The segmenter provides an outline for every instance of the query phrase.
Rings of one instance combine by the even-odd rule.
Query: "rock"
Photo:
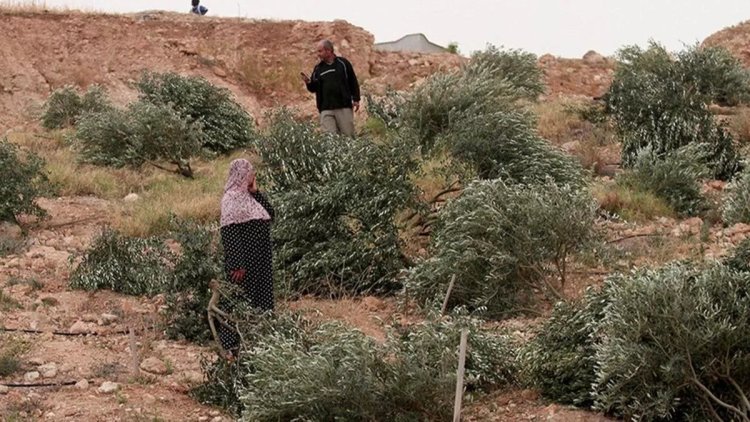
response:
[[[99,318],[95,315],[91,314],[86,314],[82,318],[81,317],[82,321],[90,323],[96,323],[98,319]]]
[[[132,203],[137,201],[140,199],[139,195],[134,193],[131,193],[126,196],[123,199],[124,202]]]
[[[46,419],[50,419],[53,420],[57,418],[57,417],[54,413],[50,412],[48,413],[46,413],[45,416]]]
[[[30,371],[32,372],[27,372],[24,376],[24,380],[28,382],[32,382],[40,378],[40,373],[37,371]]]
[[[28,363],[35,366],[39,366],[44,365],[45,361],[41,358],[36,357],[34,358],[30,358],[28,361]]]
[[[227,72],[223,69],[219,67],[214,67],[213,69],[213,73],[217,76],[223,78],[227,76]]]
[[[204,422],[209,420],[209,417],[205,416],[200,416],[198,419],[199,422]]]
[[[8,222],[2,222],[0,225],[0,238],[5,239],[9,239],[14,241],[19,242],[23,239],[23,233],[21,229],[18,225]]]
[[[105,394],[110,394],[115,392],[119,390],[119,386],[118,384],[113,382],[106,381],[101,384],[97,391],[100,393]]]
[[[38,369],[40,373],[41,373],[42,377],[47,379],[56,377],[58,373],[58,369],[56,364],[54,363],[47,363],[49,364],[41,365]]]
[[[146,359],[140,364],[140,368],[145,371],[153,374],[162,375],[167,374],[168,369],[165,363],[159,359],[155,357],[151,357]]]
[[[603,64],[607,61],[605,57],[598,53],[592,50],[589,50],[583,57],[583,61],[588,64],[594,65]]]
[[[212,422],[220,422],[224,419],[220,416],[217,416],[212,419]]]
[[[101,315],[101,319],[103,323],[103,325],[109,325],[119,320],[119,318],[117,315],[105,313]]]
[[[73,334],[89,334],[94,332],[94,330],[92,326],[79,320],[70,327],[69,332]]]
[[[181,377],[184,382],[188,384],[194,385],[198,385],[204,383],[204,376],[201,372],[197,371],[186,371],[182,373]]]
[[[82,379],[75,384],[75,388],[76,388],[79,390],[87,390],[89,387],[89,383],[86,379]]]
[[[10,388],[4,385],[0,385],[0,395],[4,395],[8,393]]]
[[[718,180],[715,180],[708,182],[708,186],[713,189],[718,191],[722,191],[724,190],[726,186],[726,182]]]

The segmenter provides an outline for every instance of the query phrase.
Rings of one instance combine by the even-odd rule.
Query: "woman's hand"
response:
[[[231,276],[232,281],[236,283],[240,283],[244,278],[247,271],[243,268],[239,268],[232,271]]]

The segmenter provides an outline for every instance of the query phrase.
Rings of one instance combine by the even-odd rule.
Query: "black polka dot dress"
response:
[[[232,272],[238,269],[245,269],[245,277],[237,283],[241,289],[234,301],[243,301],[262,312],[274,310],[272,254],[271,225],[274,215],[274,211],[270,203],[262,193],[257,192],[252,194],[268,213],[272,220],[251,220],[243,223],[233,224],[221,227],[220,231],[225,260],[225,269],[228,281],[232,282]],[[236,352],[239,347],[239,337],[235,330],[216,321],[215,323],[222,345],[225,350]],[[226,312],[233,312],[233,307],[230,300],[222,300],[219,307]]]

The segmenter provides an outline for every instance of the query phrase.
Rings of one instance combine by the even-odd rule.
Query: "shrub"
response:
[[[728,225],[739,223],[750,223],[750,170],[743,170],[727,187],[722,208],[722,215],[724,223]]]
[[[523,102],[541,92],[540,74],[532,55],[518,51],[503,52],[491,46],[485,52],[477,53],[471,64],[458,71],[434,74],[409,94],[400,94],[390,91],[382,98],[368,100],[368,109],[371,115],[382,120],[385,126],[395,132],[400,143],[409,144],[424,156],[439,157],[448,156],[443,171],[452,172],[462,180],[478,177],[488,179],[503,177],[517,180],[538,181],[550,176],[560,183],[582,184],[582,171],[573,159],[555,150],[537,135],[533,116],[524,106]]]
[[[484,51],[477,51],[472,54],[470,63],[467,69],[469,73],[486,66],[490,69],[492,74],[499,82],[509,84],[519,90],[523,98],[534,100],[545,91],[544,77],[542,70],[537,64],[537,56],[531,53],[515,49],[505,50],[489,44]]]
[[[173,254],[169,252],[161,238],[155,237],[145,239],[125,237],[116,231],[105,228],[82,257],[82,260],[70,276],[70,288],[88,290],[109,289],[113,291],[131,295],[147,295],[151,296],[165,291],[170,282],[170,274],[166,266],[174,260]]]
[[[536,330],[534,338],[523,347],[518,355],[524,381],[534,388],[539,389],[543,395],[557,402],[584,407],[590,407],[594,401],[592,385],[595,381],[595,360],[596,329],[603,315],[603,310],[607,302],[605,294],[589,290],[581,302],[559,302],[555,307],[549,319]]]
[[[111,108],[111,104],[104,90],[99,86],[93,85],[89,87],[86,93],[81,96],[77,93],[76,89],[71,86],[67,86],[52,93],[45,104],[42,119],[42,126],[50,130],[74,126],[84,114],[89,113],[103,112]]]
[[[253,318],[253,322],[241,325],[246,343],[239,356],[239,364],[229,367],[221,361],[208,369],[208,384],[198,390],[202,400],[216,399],[232,408],[246,420],[443,420],[451,415],[460,328],[470,328],[466,383],[467,389],[477,394],[505,384],[513,370],[512,350],[507,339],[482,330],[478,321],[464,317],[443,321],[431,320],[411,327],[401,327],[382,345],[357,331],[335,323],[320,324],[304,320],[295,315],[283,313],[271,318]],[[237,397],[233,405],[227,402],[229,397]]]
[[[93,164],[120,167],[126,166],[139,167],[146,163],[165,170],[172,171],[163,167],[158,163],[165,161],[176,166],[176,172],[190,178],[193,174],[188,160],[199,152],[201,132],[200,126],[194,123],[189,123],[168,105],[163,106],[141,101],[130,105],[125,112],[113,109],[100,113],[87,114],[80,122],[76,135],[83,160]]]
[[[663,199],[681,216],[695,216],[706,210],[707,206],[705,198],[701,194],[701,181],[707,177],[709,172],[701,160],[702,152],[693,146],[680,148],[660,158],[649,149],[641,151],[631,169],[620,176],[618,183],[641,191],[650,192]]]
[[[742,241],[724,258],[723,263],[730,268],[737,271],[746,272],[750,272],[750,238],[747,238]]]
[[[706,161],[714,177],[728,179],[738,170],[738,159],[730,135],[725,127],[717,124],[707,106],[712,101],[735,102],[746,99],[750,90],[750,80],[738,61],[722,49],[694,47],[678,54],[674,60],[660,44],[652,43],[646,51],[636,46],[623,48],[619,53],[620,64],[615,74],[614,80],[607,95],[607,110],[614,119],[618,131],[622,138],[622,150],[623,164],[630,167],[634,164],[641,149],[649,148],[659,157],[690,144],[707,143],[709,152]]]
[[[203,148],[219,153],[226,153],[238,148],[249,146],[255,138],[252,118],[232,96],[229,90],[215,86],[202,77],[189,77],[171,73],[158,73],[146,72],[136,84],[141,100],[162,106],[170,105],[178,114],[192,125],[199,125],[202,129],[199,140]]]
[[[596,401],[599,408],[633,419],[646,420],[679,418],[697,420],[744,420],[748,419],[747,394],[750,389],[750,302],[750,274],[733,270],[721,265],[712,265],[702,271],[683,264],[674,264],[661,269],[639,271],[631,275],[609,278],[605,285],[609,302],[604,309],[604,317],[599,325],[599,340],[596,346]]]
[[[223,261],[218,240],[209,228],[197,224],[193,222],[174,219],[171,223],[174,229],[171,236],[180,246],[180,252],[173,269],[172,276],[172,283],[166,296],[166,333],[170,338],[180,340],[187,340],[203,344],[212,338],[207,320],[206,307],[210,297],[209,282],[213,279],[223,279]]]
[[[559,187],[551,181],[538,185],[511,185],[499,180],[476,182],[469,186],[458,199],[451,202],[441,211],[433,240],[432,256],[411,270],[407,282],[407,291],[424,302],[444,294],[452,276],[457,275],[457,282],[449,300],[452,306],[465,305],[472,309],[486,307],[489,316],[498,317],[517,312],[530,297],[533,289],[543,286],[550,274],[556,273],[564,285],[567,257],[594,239],[593,224],[596,212],[596,206],[589,194],[566,186]],[[555,292],[555,288],[547,282],[548,290]]]
[[[0,222],[7,221],[15,222],[18,215],[27,214],[42,217],[47,213],[36,203],[36,198],[49,191],[47,184],[47,176],[44,170],[44,161],[38,156],[32,153],[21,154],[18,147],[3,138],[0,142],[0,178],[2,182],[0,186]]]
[[[272,229],[276,250],[275,264],[281,279],[289,280],[291,292],[323,294],[370,291],[390,291],[397,287],[392,281],[395,274],[405,265],[395,216],[415,203],[416,191],[408,175],[413,171],[414,162],[404,150],[406,146],[372,142],[366,139],[351,140],[317,133],[310,124],[296,121],[285,111],[274,116],[268,133],[257,148],[266,170],[260,173],[268,177],[278,217]]]

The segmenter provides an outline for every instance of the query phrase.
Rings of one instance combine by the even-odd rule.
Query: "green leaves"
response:
[[[465,189],[461,197],[449,203],[440,214],[433,241],[432,256],[410,271],[406,290],[425,303],[440,295],[444,295],[452,275],[458,276],[450,301],[451,306],[465,305],[471,309],[485,308],[488,316],[498,318],[518,312],[531,299],[533,288],[544,288],[543,279],[556,271],[564,283],[566,259],[568,255],[580,249],[594,238],[593,226],[597,207],[588,193],[566,186],[558,186],[552,181],[537,185],[509,184],[500,179],[489,181],[475,182]]]
[[[197,134],[202,147],[215,153],[227,153],[239,148],[249,146],[256,138],[253,119],[233,97],[229,90],[215,86],[202,77],[188,77],[169,72],[165,73],[146,72],[136,84],[141,100],[160,106],[169,106],[191,125],[199,126],[202,130]]]
[[[36,204],[36,198],[49,191],[47,184],[48,179],[44,170],[44,161],[38,156],[32,153],[22,154],[18,147],[3,138],[0,142],[0,179],[4,182],[0,183],[0,221],[16,221],[16,215],[27,214],[38,216],[45,216],[46,212]]]
[[[88,113],[104,112],[112,108],[112,106],[106,95],[105,91],[98,85],[92,85],[84,95],[80,96],[73,87],[69,86],[57,90],[52,93],[45,104],[42,119],[42,126],[48,130],[70,127],[76,125],[82,116]]]
[[[689,144],[705,143],[710,153],[704,158],[714,178],[729,179],[738,169],[738,158],[730,135],[724,127],[716,122],[707,107],[711,102],[734,103],[747,100],[750,96],[750,78],[739,62],[723,49],[693,47],[681,52],[674,58],[659,44],[651,43],[647,51],[635,46],[623,48],[619,53],[620,63],[607,96],[607,111],[613,117],[622,140],[623,165],[633,166],[641,149],[650,148],[657,157],[661,158],[666,154]]]

